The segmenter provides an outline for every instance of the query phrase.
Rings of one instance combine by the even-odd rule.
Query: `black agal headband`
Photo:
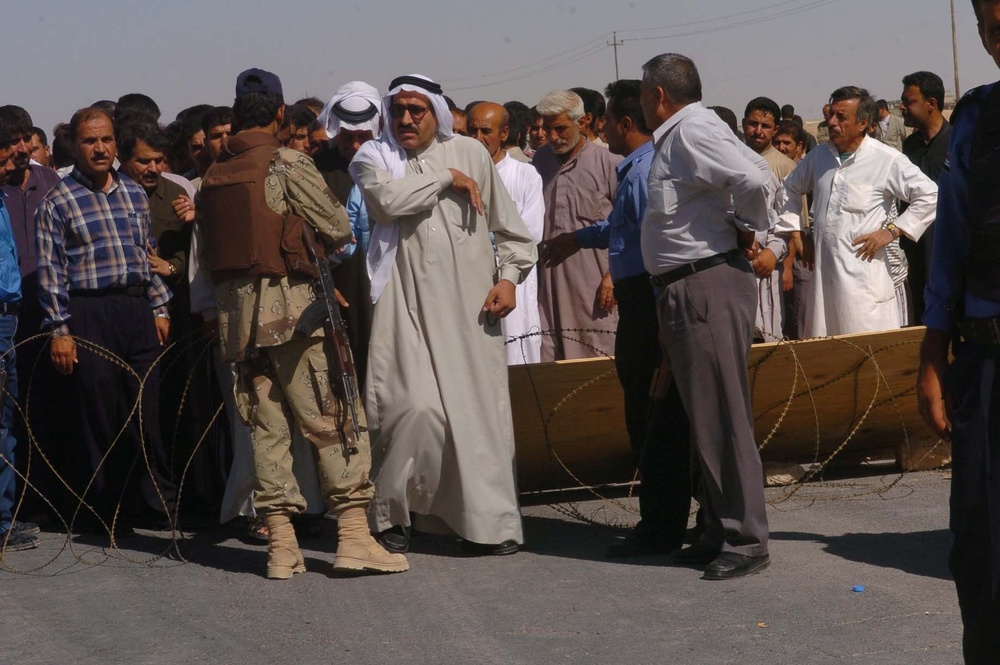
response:
[[[345,108],[340,101],[333,105],[333,110],[335,114],[341,121],[352,124],[358,124],[370,120],[379,113],[374,104],[369,103],[366,109],[359,111],[352,111]]]
[[[420,88],[432,94],[439,95],[443,95],[443,90],[440,84],[418,77],[406,75],[398,77],[392,80],[388,90],[392,90],[402,85],[409,85]]]

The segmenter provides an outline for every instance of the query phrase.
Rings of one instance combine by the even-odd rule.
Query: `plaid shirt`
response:
[[[160,277],[152,274],[148,263],[146,247],[154,243],[150,236],[150,216],[148,199],[142,188],[129,178],[112,171],[114,181],[109,192],[96,189],[88,176],[76,168],[53,187],[40,203],[35,214],[38,262],[39,298],[44,314],[43,329],[66,329],[65,323],[70,319],[68,304],[71,290],[90,290],[113,289],[147,284],[147,296],[156,314],[167,314],[166,305],[172,295]]]

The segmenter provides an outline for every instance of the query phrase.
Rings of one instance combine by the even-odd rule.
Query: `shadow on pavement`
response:
[[[844,559],[886,568],[894,568],[910,574],[946,580],[952,579],[947,564],[952,538],[950,531],[942,530],[902,533],[851,533],[834,536],[795,532],[771,532],[770,540],[807,541],[822,543],[826,552]]]
[[[526,543],[523,550],[539,555],[591,561],[617,565],[662,566],[668,565],[667,555],[630,558],[607,558],[604,553],[609,545],[618,542],[627,535],[628,530],[590,524],[558,518],[526,515],[523,519]]]

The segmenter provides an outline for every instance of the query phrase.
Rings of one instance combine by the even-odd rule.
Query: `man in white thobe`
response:
[[[544,206],[541,177],[531,164],[516,160],[502,146],[510,131],[508,113],[502,105],[483,101],[471,109],[467,121],[467,134],[483,143],[490,155],[503,183],[512,199],[533,240],[536,244],[541,242],[544,229]],[[531,272],[516,289],[517,308],[501,322],[506,342],[507,365],[537,363],[541,361],[541,331],[537,297],[538,290],[537,271],[533,268]]]
[[[784,181],[779,196],[780,215],[779,232],[801,231],[802,196],[812,192],[814,217],[810,240],[806,242],[805,260],[812,258],[815,268],[811,308],[804,321],[803,338],[819,337],[894,329],[904,326],[885,248],[903,234],[915,242],[934,220],[938,187],[901,153],[867,136],[867,129],[876,119],[876,104],[866,90],[851,86],[838,89],[831,95],[830,141],[807,155]],[[893,224],[888,222],[889,213],[896,198],[911,204]]]
[[[402,76],[392,82],[383,101],[383,113],[388,122],[382,137],[361,147],[351,165],[351,173],[362,192],[373,224],[368,257],[375,306],[366,391],[367,416],[372,433],[376,495],[372,515],[382,543],[394,552],[408,549],[412,513],[419,531],[459,535],[470,553],[499,555],[516,552],[523,539],[516,487],[514,437],[500,320],[515,308],[515,287],[536,263],[536,246],[505,189],[489,155],[477,140],[451,134],[451,116],[439,85],[421,76]]]

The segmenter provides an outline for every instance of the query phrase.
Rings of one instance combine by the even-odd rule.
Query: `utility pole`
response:
[[[615,72],[615,80],[620,80],[618,57],[618,46],[622,46],[624,42],[618,42],[616,35],[616,30],[613,34],[613,40],[611,44],[613,48],[614,52]]]
[[[959,80],[959,69],[957,43],[955,9],[954,0],[950,0],[951,16],[951,22],[953,49],[954,81],[956,103],[961,94]]]

